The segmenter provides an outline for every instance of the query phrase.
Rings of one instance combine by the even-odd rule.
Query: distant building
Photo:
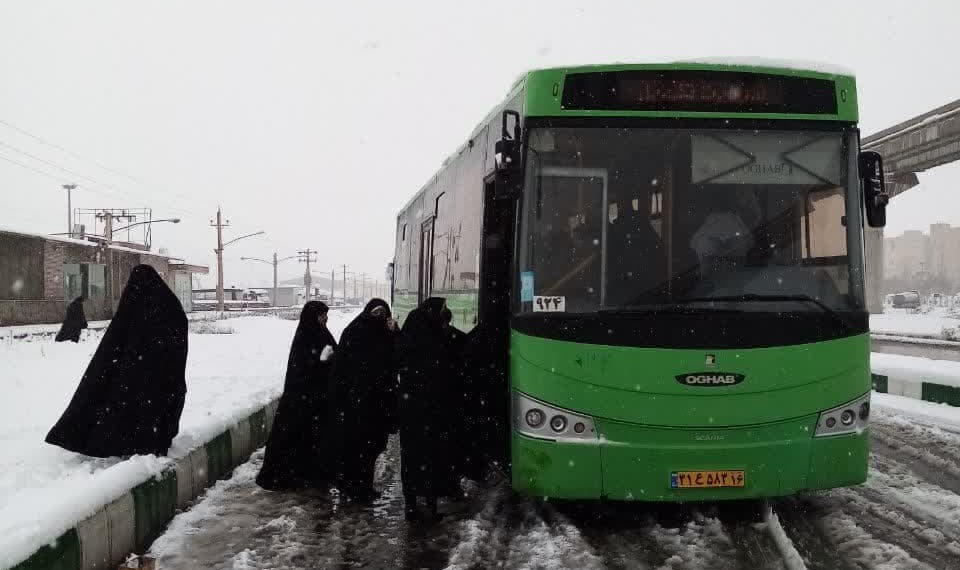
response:
[[[243,289],[232,287],[223,289],[224,297],[224,310],[241,310],[257,308],[265,308],[271,305],[269,300],[256,292],[260,290]],[[193,291],[192,302],[194,309],[199,311],[208,310],[218,310],[217,289],[198,289]]]
[[[273,300],[273,305],[280,307],[289,307],[302,303],[302,287],[293,285],[281,285],[277,287],[277,299]],[[273,289],[268,287],[267,292],[272,295],[273,293]]]
[[[83,297],[85,313],[88,320],[101,320],[111,318],[130,273],[135,266],[145,264],[155,268],[182,302],[186,311],[191,311],[192,273],[207,273],[207,268],[177,262],[166,256],[121,245],[110,245],[83,240],[40,235],[0,229],[0,325],[55,323],[63,320],[67,303],[78,297]]]
[[[919,230],[907,230],[900,236],[884,238],[884,273],[886,278],[903,278],[908,279],[920,277],[938,276],[953,282],[960,282],[960,228],[943,223],[929,225],[929,234]]]

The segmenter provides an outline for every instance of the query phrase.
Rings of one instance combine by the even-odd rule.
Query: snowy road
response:
[[[463,505],[447,505],[447,514],[436,524],[409,525],[403,520],[397,468],[396,441],[381,460],[377,478],[382,497],[367,507],[342,507],[331,498],[264,492],[252,483],[263,457],[260,451],[230,479],[221,483],[191,510],[178,516],[152,549],[162,569],[428,568],[481,569],[721,569],[943,569],[960,567],[960,422],[943,422],[943,407],[917,402],[909,406],[931,406],[929,414],[915,414],[896,408],[898,399],[885,398],[875,414],[872,428],[873,452],[869,481],[860,487],[762,503],[663,505],[548,504],[513,496],[503,483],[469,489]],[[960,417],[960,411],[950,408],[945,414]]]

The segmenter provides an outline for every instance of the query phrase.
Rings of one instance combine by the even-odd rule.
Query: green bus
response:
[[[883,226],[887,201],[880,155],[860,151],[856,84],[852,74],[822,68],[727,62],[685,62],[668,64],[624,64],[545,69],[527,72],[398,215],[394,260],[390,267],[394,308],[400,318],[429,296],[445,297],[461,330],[486,327],[496,347],[491,362],[504,379],[484,385],[484,398],[502,402],[504,453],[515,491],[535,497],[637,501],[725,500],[781,496],[861,483],[867,475],[871,378],[864,278],[864,226]]]

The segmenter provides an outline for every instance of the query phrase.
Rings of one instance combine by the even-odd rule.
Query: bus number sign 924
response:
[[[565,312],[565,296],[533,296],[533,312]]]

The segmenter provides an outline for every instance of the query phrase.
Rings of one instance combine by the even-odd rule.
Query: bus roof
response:
[[[596,117],[699,118],[748,118],[759,119],[837,121],[852,123],[858,122],[858,114],[855,73],[851,70],[837,65],[810,61],[782,60],[751,57],[725,57],[666,62],[590,64],[534,69],[523,74],[513,83],[504,99],[485,116],[471,131],[468,139],[444,160],[438,170],[404,206],[401,211],[405,211],[447,164],[465,150],[485,127],[493,124],[495,119],[519,93],[523,94],[521,114],[526,117]],[[836,114],[815,113],[753,112],[736,111],[628,110],[565,109],[561,104],[561,96],[566,75],[633,71],[669,71],[747,73],[829,81],[834,83],[837,103]]]

